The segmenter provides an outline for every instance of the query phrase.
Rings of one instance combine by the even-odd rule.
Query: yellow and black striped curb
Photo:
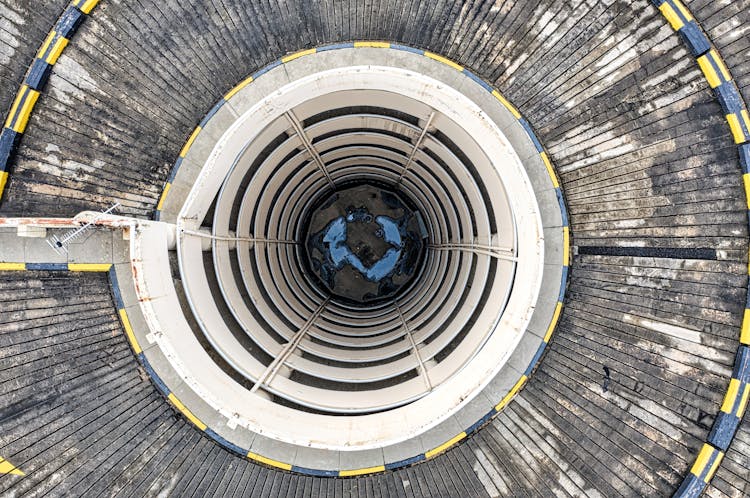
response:
[[[750,117],[745,103],[725,63],[696,20],[680,0],[651,0],[688,47],[721,105],[733,138],[738,147],[743,174],[743,182],[748,204],[748,219],[750,223]],[[673,496],[677,498],[697,497],[704,491],[717,469],[735,434],[747,406],[750,389],[750,297],[749,288],[732,376],[724,399],[710,432],[689,472]]]
[[[0,201],[8,179],[10,164],[14,154],[19,144],[39,95],[46,85],[53,67],[74,34],[88,15],[100,0],[73,0],[61,15],[43,43],[26,75],[24,82],[17,93],[0,134]]]

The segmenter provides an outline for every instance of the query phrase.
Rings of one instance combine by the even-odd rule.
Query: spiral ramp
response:
[[[750,156],[750,2],[667,1],[477,1],[167,1],[77,0],[73,2],[0,0],[0,97],[3,116],[0,215],[0,493],[9,496],[403,496],[747,496],[750,492],[750,426],[743,417],[750,390],[748,266],[748,171]],[[504,130],[533,181],[533,168],[549,166],[551,187],[537,193],[548,259],[542,265],[556,275],[553,285],[542,284],[537,308],[553,305],[539,336],[524,334],[509,359],[510,382],[476,395],[491,402],[490,411],[472,402],[426,432],[402,438],[391,457],[381,447],[355,453],[260,442],[262,436],[242,436],[185,389],[184,371],[170,371],[147,310],[159,310],[140,286],[152,282],[130,270],[147,268],[149,246],[134,243],[144,234],[180,220],[180,208],[194,182],[211,180],[197,173],[206,157],[195,159],[212,139],[208,124],[245,92],[274,93],[273,74],[292,76],[320,56],[334,60],[345,53],[352,67],[421,57],[409,66],[465,79],[502,97],[497,112],[514,118]],[[297,122],[313,148],[352,131],[345,119],[359,119],[407,138],[380,151],[420,149],[420,132],[454,152],[459,141],[439,118],[386,112],[374,89],[363,105]],[[218,340],[202,333],[210,319],[196,303],[187,256],[194,254],[221,279],[221,240],[202,248],[183,236],[170,246],[165,278],[181,297],[179,306],[208,355],[250,390]],[[313,416],[333,405],[322,401],[298,408],[309,397],[282,388],[286,381],[305,384],[293,375],[276,386],[260,383],[269,404]],[[62,234],[93,218],[94,226],[61,257],[39,235]],[[287,363],[309,377],[333,375],[331,366],[295,356]],[[420,360],[412,378],[390,371],[389,389],[439,370]],[[286,273],[292,251],[268,262],[270,274]],[[102,219],[93,214],[117,203],[119,216]],[[471,220],[481,220],[481,203],[470,205]],[[214,235],[220,218],[207,200]],[[470,189],[458,180],[449,200]],[[397,305],[393,328],[406,321]],[[466,222],[456,202],[456,227]],[[408,411],[412,399],[393,402]],[[497,202],[493,190],[484,205]],[[315,126],[330,128],[316,137]]]

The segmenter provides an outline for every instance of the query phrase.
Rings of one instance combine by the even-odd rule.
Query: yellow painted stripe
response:
[[[252,460],[274,467],[279,468],[286,470],[291,470],[292,466],[288,464],[275,460],[268,458],[262,456],[251,452],[247,452],[247,457]]]
[[[136,355],[137,354],[141,354],[142,350],[135,336],[131,325],[125,309],[119,309],[118,311],[127,337]]]
[[[710,445],[706,443],[704,443],[692,468],[691,467],[691,471],[696,477],[700,477],[705,469],[713,454],[716,450]]]
[[[68,271],[89,272],[104,272],[109,271],[112,265],[108,263],[97,264],[77,263],[68,263]]]
[[[16,113],[26,93],[26,91],[30,88],[26,85],[22,85],[19,90],[14,101],[13,105],[12,105],[5,123],[5,128],[11,128],[11,124]]]
[[[99,0],[88,0],[82,4],[79,8],[84,14],[89,14],[94,7],[99,3]]]
[[[518,392],[522,388],[525,383],[527,379],[527,375],[522,375],[521,377],[511,389],[495,407],[495,411],[499,411],[503,409]]]
[[[709,84],[711,88],[715,88],[721,84],[721,80],[719,75],[709,60],[709,56],[712,51],[711,51],[706,54],[697,58],[697,61]]]
[[[515,107],[500,94],[497,90],[493,90],[492,95],[504,105],[513,114],[516,119],[520,119],[521,115]]]
[[[745,142],[745,134],[742,128],[740,123],[739,118],[736,114],[727,114],[726,118],[733,136],[735,143],[739,144]]]
[[[726,65],[720,55],[717,51],[713,49],[709,52],[713,54],[713,59],[715,63],[718,67],[722,77],[724,81],[731,81],[731,76]]]
[[[174,393],[169,393],[168,398],[179,411],[183,413],[189,420],[201,430],[204,430],[208,427],[200,420],[186,407],[179,400]]]
[[[2,197],[6,183],[7,183],[8,176],[8,172],[6,171],[0,171],[0,199],[2,199]]]
[[[161,211],[166,198],[169,191],[171,187],[171,183],[167,182],[160,197],[156,210]]]
[[[712,478],[719,466],[723,458],[724,453],[718,450],[718,454],[707,473],[704,479],[704,482],[708,483]]]
[[[44,58],[45,55],[57,33],[53,30],[49,32],[49,33],[43,44],[40,49],[37,55],[38,58]]]
[[[294,60],[303,56],[312,54],[316,53],[317,49],[313,48],[311,49],[303,50],[281,58],[282,63],[286,63]]]
[[[679,17],[677,13],[672,7],[666,2],[659,6],[659,9],[664,17],[666,18],[674,30],[679,30],[685,25]]]
[[[674,5],[675,5],[682,14],[684,17],[688,22],[692,20],[693,20],[693,18],[691,14],[681,1],[682,0],[673,0]]]
[[[732,378],[730,381],[727,391],[726,391],[723,403],[720,410],[731,415],[733,409],[741,384],[738,379]]]
[[[448,59],[437,54],[431,52],[425,51],[424,55],[430,58],[445,64],[459,71],[463,71],[463,66],[460,65]]]
[[[385,465],[378,466],[351,470],[343,470],[339,471],[339,477],[355,476],[359,475],[376,473],[385,471]]]
[[[25,129],[34,106],[39,96],[39,92],[35,90],[29,90],[29,91],[18,110],[14,124],[9,128],[19,133],[23,133]],[[13,119],[13,115],[9,116],[9,121]]]
[[[740,343],[746,345],[750,345],[750,309],[745,309],[744,312],[742,326],[741,325]]]
[[[544,163],[546,168],[555,188],[559,187],[559,184],[551,163],[546,153],[547,152],[541,152],[540,155]]]
[[[560,316],[562,307],[563,305],[561,301],[558,301],[556,305],[554,313],[551,321],[548,327],[544,338],[544,342],[548,343],[553,333]]]
[[[740,420],[743,416],[747,407],[748,401],[750,394],[750,384],[745,384],[741,391],[741,399],[735,414]]]
[[[202,128],[199,126],[194,130],[184,146],[183,147],[180,153],[180,157],[184,158],[187,153],[192,145],[197,136],[200,132]]]
[[[254,80],[252,76],[250,76],[232,89],[224,96],[224,100],[228,100],[243,88],[249,84]]]
[[[359,42],[354,42],[353,46],[357,48],[361,47],[384,48],[390,48],[390,42],[367,41],[357,41]]]
[[[45,60],[48,64],[54,65],[57,61],[62,52],[67,45],[69,41],[68,39],[63,37],[58,37],[55,41],[50,51]]]
[[[746,172],[743,176],[744,187],[746,196],[747,206],[749,210],[750,208],[750,174]]]
[[[9,461],[1,457],[0,458],[0,474],[8,474],[21,476],[25,476],[25,473],[16,467]]]
[[[4,262],[6,263],[0,263],[0,270],[5,271],[22,271],[26,269],[25,263]]]
[[[466,432],[462,432],[434,449],[425,452],[425,458],[427,459],[431,458],[436,455],[443,452],[452,446],[466,437]]]
[[[569,250],[570,240],[569,227],[565,226],[567,227],[563,227],[563,265],[568,267],[570,259]]]

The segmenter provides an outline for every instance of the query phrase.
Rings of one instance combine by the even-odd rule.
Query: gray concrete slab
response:
[[[19,238],[16,234],[16,228],[12,228],[8,229],[4,229],[0,233],[0,262],[25,262],[25,238]]]
[[[261,438],[257,437],[253,440],[250,451],[261,456],[275,460],[283,463],[290,464],[295,461],[297,451],[298,447],[271,439],[264,437]]]
[[[116,264],[123,263],[129,263],[130,259],[130,241],[123,238],[124,236],[125,230],[111,230],[112,246],[112,263]]]
[[[421,441],[417,438],[413,438],[394,445],[390,445],[382,448],[385,463],[391,463],[396,462],[419,455],[419,454],[423,453]]]
[[[352,470],[368,468],[384,465],[386,463],[384,459],[383,450],[380,448],[361,451],[352,451],[340,452],[340,470]]]
[[[531,333],[525,333],[522,337],[509,361],[510,366],[523,373],[529,365],[534,356],[543,342],[543,336]]]
[[[131,327],[141,349],[145,352],[147,352],[154,348],[159,349],[156,345],[156,343],[151,341],[151,332],[140,309],[140,307],[137,303],[132,305],[127,305],[125,308]]]
[[[459,426],[465,430],[482,418],[489,411],[493,408],[496,403],[495,399],[489,399],[484,392],[481,392],[459,411],[454,416],[455,419]]]
[[[464,428],[460,426],[455,417],[450,417],[429,431],[424,433],[419,437],[422,447],[421,452],[426,452],[436,448],[450,440],[462,432]]]
[[[545,264],[545,270],[543,282],[535,311],[527,327],[527,330],[541,337],[545,335],[557,305],[557,299],[560,289],[562,274],[562,267],[558,264]]]
[[[113,258],[112,236],[113,230],[102,228],[96,228],[85,234],[82,238],[72,242],[68,246],[68,262],[73,263],[111,263]]]
[[[544,260],[545,264],[555,264],[562,265],[563,257],[563,230],[559,227],[545,227],[543,231],[545,244],[545,255]]]
[[[294,457],[293,464],[302,467],[320,470],[341,470],[340,452],[313,448],[305,448],[304,451],[297,451]]]
[[[68,258],[65,253],[59,254],[48,245],[46,239],[18,238],[23,241],[24,253],[23,261],[30,263],[68,263]],[[61,237],[68,230],[48,230],[48,236],[55,234]]]

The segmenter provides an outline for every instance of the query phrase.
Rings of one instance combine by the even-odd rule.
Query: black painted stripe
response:
[[[717,260],[716,250],[711,248],[684,248],[662,247],[627,247],[605,246],[578,246],[578,254],[585,255],[620,256],[645,257],[679,259]]]

